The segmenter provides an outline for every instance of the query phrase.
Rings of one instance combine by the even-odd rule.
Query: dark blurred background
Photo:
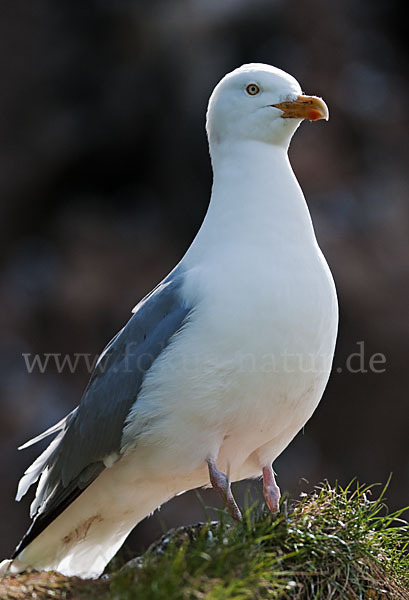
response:
[[[28,525],[28,500],[16,504],[13,499],[19,477],[38,453],[38,446],[19,453],[15,447],[60,419],[77,404],[89,376],[83,359],[73,373],[66,367],[60,375],[52,361],[45,371],[28,373],[23,354],[96,355],[128,318],[133,305],[160,280],[182,256],[205,215],[211,187],[211,172],[204,129],[205,110],[212,88],[225,73],[245,62],[266,62],[287,70],[299,80],[307,93],[323,96],[330,108],[330,123],[303,124],[290,148],[292,164],[309,202],[319,241],[334,274],[340,298],[341,324],[333,373],[322,403],[305,429],[275,463],[280,486],[294,497],[326,478],[346,484],[356,475],[363,483],[383,482],[394,472],[387,499],[392,509],[409,504],[409,409],[408,386],[409,312],[408,93],[405,19],[394,0],[346,0],[338,2],[319,0],[156,0],[67,2],[3,0],[0,11],[0,213],[1,217],[0,462],[1,473],[0,520],[0,559],[9,554]],[[129,544],[137,552],[166,527],[203,519],[203,509],[193,492],[174,500],[132,534]],[[376,363],[377,374],[369,365],[375,352],[384,355],[386,364]],[[218,504],[211,490],[203,495],[206,504]],[[360,350],[364,357],[350,356]]]

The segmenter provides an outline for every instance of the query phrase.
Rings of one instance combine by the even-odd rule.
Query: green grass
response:
[[[180,528],[163,536],[148,552],[119,569],[118,559],[112,563],[109,576],[95,581],[64,577],[55,573],[27,573],[19,576],[0,579],[0,600],[14,600],[62,598],[68,600],[243,600],[281,599],[366,600],[374,599],[409,600],[409,529],[402,517],[404,510],[389,514],[384,502],[385,487],[375,499],[374,488],[351,484],[345,489],[325,483],[312,494],[303,496],[297,503],[283,502],[280,515],[274,516],[262,510],[259,503],[245,511],[243,522],[235,525],[223,511],[219,523],[208,523]]]
[[[385,489],[373,500],[373,488],[351,484],[345,489],[325,483],[311,495],[305,497],[290,507],[284,501],[281,514],[275,517],[254,507],[246,511],[242,524],[232,525],[225,514],[220,523],[207,523],[201,527],[183,528],[164,538],[139,560],[136,567],[125,569],[113,576],[110,586],[111,596],[118,600],[223,600],[227,599],[242,600],[287,598],[296,599],[363,599],[378,598],[409,599],[409,534],[407,525],[401,518],[403,510],[389,515],[383,500]]]

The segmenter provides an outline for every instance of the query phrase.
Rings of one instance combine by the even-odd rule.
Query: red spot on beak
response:
[[[311,121],[316,121],[321,119],[322,118],[322,114],[317,110],[315,109],[311,109],[307,111],[307,116],[306,118]]]

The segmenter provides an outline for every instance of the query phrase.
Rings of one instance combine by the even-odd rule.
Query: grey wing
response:
[[[16,550],[15,556],[72,502],[105,468],[104,460],[119,452],[125,419],[137,397],[145,374],[176,332],[181,328],[191,308],[185,305],[181,296],[181,286],[185,275],[177,268],[135,307],[133,316],[107,346],[101,355],[78,407],[60,422],[24,446],[30,445],[48,435],[59,432],[57,436],[26,472],[20,483],[17,497],[18,501],[41,474],[35,498],[31,508],[31,516],[37,515],[31,527]]]

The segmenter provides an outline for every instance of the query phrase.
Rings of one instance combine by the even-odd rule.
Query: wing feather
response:
[[[183,302],[181,291],[184,275],[177,268],[135,307],[133,316],[107,346],[101,355],[78,407],[63,420],[23,446],[34,444],[50,434],[59,432],[57,436],[26,472],[19,485],[18,500],[22,497],[30,486],[41,476],[31,510],[32,515],[36,515],[34,522],[16,550],[15,556],[72,502],[105,468],[104,458],[111,465],[113,455],[119,452],[124,423],[130,409],[135,402],[145,374],[176,332],[180,329],[191,309]]]

